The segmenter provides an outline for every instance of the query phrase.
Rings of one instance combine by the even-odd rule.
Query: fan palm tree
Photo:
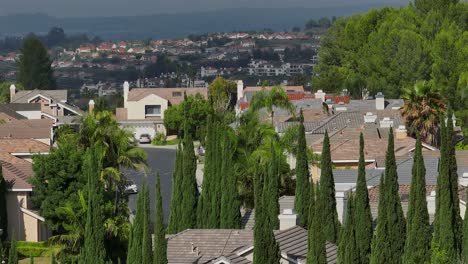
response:
[[[431,82],[421,81],[417,81],[414,87],[404,89],[404,93],[402,97],[404,100],[404,105],[400,110],[403,117],[410,132],[413,136],[419,131],[424,141],[430,143],[435,144],[436,135],[438,131],[439,117],[447,110],[447,106],[442,96],[434,90]]]
[[[265,107],[270,116],[273,126],[274,122],[274,106],[286,110],[292,114],[294,114],[295,109],[293,104],[291,103],[285,90],[280,86],[273,86],[269,92],[264,88],[260,91],[256,92],[252,97],[249,107],[249,111],[257,111]]]

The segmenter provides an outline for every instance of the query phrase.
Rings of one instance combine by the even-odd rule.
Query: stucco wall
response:
[[[161,105],[161,116],[160,116],[163,120],[164,116],[164,112],[168,107],[168,101],[160,97],[153,94],[152,94],[138,101],[131,101],[127,102],[127,118],[130,120],[140,119],[145,119],[145,106],[148,105]]]
[[[23,218],[23,222],[24,236],[23,240],[35,242],[41,241],[39,239],[39,221],[35,218],[25,213],[22,213]]]
[[[7,199],[8,229],[8,233],[10,237],[14,233],[17,240],[24,240],[24,234],[23,221],[22,212],[20,211],[20,207],[27,207],[27,192],[7,192]]]

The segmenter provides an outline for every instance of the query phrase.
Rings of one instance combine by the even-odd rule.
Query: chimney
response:
[[[9,88],[10,90],[10,102],[12,102],[14,97],[16,93],[16,88],[14,84],[11,84]]]
[[[396,130],[396,139],[403,139],[407,137],[407,130],[405,126],[404,125],[400,125]]]
[[[129,90],[130,89],[128,81],[125,81],[123,85],[123,90],[124,104],[124,108],[127,108],[127,102],[128,98]]]
[[[94,111],[94,108],[95,104],[94,100],[90,100],[88,104],[88,110],[91,115]]]
[[[317,99],[321,98],[319,99],[322,99],[322,102],[325,102],[325,99],[326,93],[322,91],[324,90],[318,90],[315,94],[315,98]]]
[[[377,115],[375,115],[371,112],[367,112],[365,116],[364,117],[364,122],[367,123],[375,123],[376,119],[377,119]]]
[[[385,101],[384,94],[382,92],[378,92],[376,96],[375,97],[376,106],[376,110],[384,110],[385,108]]]
[[[338,220],[343,224],[344,222],[347,206],[347,192],[336,192],[335,196],[336,200],[336,208],[338,216]]]
[[[297,225],[297,215],[293,213],[293,210],[291,209],[284,209],[282,213],[278,216],[280,226],[280,230],[285,230],[293,227]]]
[[[243,93],[244,85],[242,80],[238,80],[237,83],[237,99],[238,101],[243,98]]]
[[[431,191],[430,195],[426,197],[427,202],[428,212],[430,215],[434,215],[436,210],[435,200],[436,198],[436,193],[435,191]]]

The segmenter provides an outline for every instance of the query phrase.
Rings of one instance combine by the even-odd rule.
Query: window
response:
[[[146,105],[145,108],[145,116],[150,116],[148,117],[155,116],[160,116],[161,114],[161,105]]]
[[[174,97],[178,97],[182,96],[182,92],[172,92],[172,96]]]

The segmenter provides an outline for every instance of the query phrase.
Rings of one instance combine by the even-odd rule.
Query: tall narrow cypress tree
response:
[[[314,186],[313,180],[310,184],[309,197],[309,210],[308,214],[309,218],[308,227],[308,243],[307,264],[327,264],[326,251],[326,243],[325,239],[321,225],[321,215],[320,217],[321,210],[320,201],[318,200],[319,192],[319,188]]]
[[[461,233],[462,233],[459,207],[457,178],[455,180],[454,171],[456,164],[454,154],[452,136],[453,136],[452,125],[449,121],[447,127],[444,118],[441,118],[440,126],[441,144],[440,150],[441,154],[436,192],[436,213],[433,225],[434,226],[433,243],[434,248],[432,257],[434,261],[437,259],[437,253],[443,251],[449,259],[458,259],[461,251]]]
[[[271,150],[271,158],[268,170],[267,176],[265,179],[264,194],[266,202],[266,209],[269,220],[271,224],[271,228],[275,230],[279,229],[279,221],[278,217],[279,213],[279,202],[278,204],[279,196],[279,189],[278,184],[279,186],[278,163],[278,159],[274,144],[272,141],[270,146]]]
[[[299,225],[303,227],[307,226],[308,222],[308,218],[309,186],[309,167],[307,153],[307,145],[305,135],[305,128],[303,122],[304,121],[303,114],[301,108],[300,115],[300,121],[298,139],[298,144],[296,152],[296,178],[295,201],[294,206],[295,212],[299,218]]]
[[[338,241],[338,237],[340,229],[340,224],[338,218],[336,207],[335,185],[333,176],[331,159],[330,144],[328,134],[329,133],[325,132],[321,160],[320,192],[320,197],[319,195],[320,202],[323,207],[322,218],[323,227],[326,240],[332,243],[336,243]]]
[[[376,234],[373,244],[370,263],[401,263],[405,242],[405,221],[399,195],[399,187],[394,148],[394,141],[393,130],[390,129],[388,140],[388,147],[386,155],[385,168],[385,172],[381,179],[381,184],[379,187],[379,197],[378,222]]]
[[[221,193],[222,197],[221,198],[220,227],[220,228],[225,229],[241,229],[241,216],[240,209],[241,203],[238,195],[236,174],[234,173],[233,160],[233,156],[235,149],[235,143],[232,136],[231,138],[228,133],[226,133],[226,136],[222,146],[223,151],[222,152],[222,175],[224,175],[222,181],[223,190]]]
[[[90,263],[103,264],[106,262],[106,252],[104,246],[104,220],[100,206],[102,199],[102,191],[99,185],[98,180],[101,170],[101,159],[99,154],[103,152],[96,150],[96,146],[88,149],[85,155],[85,159],[83,169],[88,181],[87,187],[88,195],[88,203],[84,239],[84,245],[78,261],[79,264],[86,264]]]
[[[176,152],[175,166],[172,179],[171,202],[168,226],[167,230],[168,234],[175,234],[179,232],[180,210],[182,199],[182,188],[181,184],[182,180],[182,149],[180,141]]]
[[[148,264],[152,264],[152,257],[153,253],[152,244],[151,219],[150,214],[150,200],[149,189],[147,184],[145,184],[142,202],[143,208],[142,229],[141,246],[142,244],[141,253],[141,262],[136,263]]]
[[[352,193],[348,198],[348,200],[345,223],[341,231],[340,240],[338,248],[338,263],[343,264],[360,264],[359,253],[357,249],[357,245],[355,227],[355,212],[354,207],[355,201]]]
[[[167,264],[168,260],[167,259],[167,244],[165,236],[165,232],[163,212],[161,191],[160,178],[159,173],[156,172],[156,179],[155,198],[155,202],[154,237],[154,264]]]
[[[182,196],[178,231],[181,231],[187,229],[194,228],[196,225],[197,215],[196,217],[197,210],[198,194],[198,188],[196,178],[196,168],[197,168],[195,152],[193,141],[189,132],[187,122],[185,122],[184,129],[184,134],[182,155],[181,188]],[[185,110],[186,114],[187,110]]]
[[[223,177],[226,177],[222,173],[222,166],[223,160],[221,159],[222,155],[222,143],[226,129],[222,123],[217,122],[217,127],[215,135],[214,161],[212,181],[213,181],[211,189],[212,194],[211,197],[211,213],[209,219],[209,228],[219,228],[220,224],[221,198],[222,188],[221,184]]]
[[[405,244],[405,248],[403,258],[403,263],[414,264],[430,262],[431,250],[431,243],[432,237],[426,198],[426,184],[425,177],[426,173],[422,151],[421,137],[418,135],[413,159],[412,178],[409,197],[409,204],[407,214],[407,236]]]
[[[361,132],[360,139],[360,154],[358,168],[358,175],[356,187],[355,202],[355,226],[357,249],[359,256],[360,263],[364,264],[368,264],[371,251],[371,247],[373,232],[373,222],[369,200],[367,185],[365,168],[364,145],[364,139]]]
[[[144,213],[144,209],[145,211],[144,204],[144,197],[146,190],[146,183],[140,191],[137,196],[137,207],[135,217],[131,226],[131,243],[129,243],[128,251],[127,256],[127,263],[140,263],[143,261],[142,252],[143,245]]]
[[[462,263],[468,263],[468,210],[465,210],[464,220],[463,225],[463,234],[462,249],[462,253],[461,257]],[[466,192],[467,198],[468,196],[468,190],[467,188]]]
[[[34,264],[34,257],[32,256],[30,256],[30,264]]]

